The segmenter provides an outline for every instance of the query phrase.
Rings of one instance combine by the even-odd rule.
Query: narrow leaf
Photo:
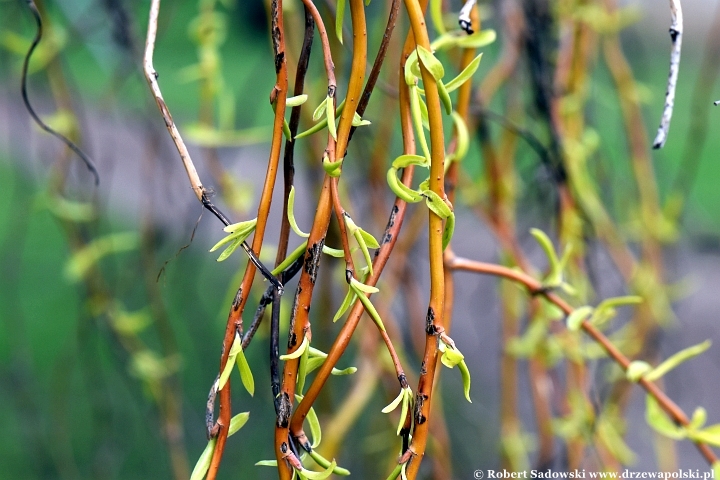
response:
[[[445,85],[447,92],[451,92],[455,90],[461,86],[472,77],[477,70],[481,61],[483,53],[482,53],[477,56],[464,68],[462,72]]]
[[[236,357],[236,363],[238,367],[242,382],[245,388],[251,396],[254,396],[254,391],[255,387],[252,372],[242,349],[241,347]]]
[[[366,231],[361,228],[360,230],[359,228],[359,233],[365,241],[366,244],[368,248],[376,249],[379,248],[379,244],[375,237]]]
[[[348,288],[348,291],[341,305],[333,318],[333,322],[335,322],[344,315],[344,314],[348,309],[355,301],[357,296],[355,292],[352,288]]]
[[[417,49],[418,57],[424,66],[433,77],[436,81],[441,79],[444,75],[444,68],[441,62],[428,50],[422,46],[418,45]]]
[[[397,397],[389,404],[380,411],[383,413],[389,413],[397,408],[397,407],[404,398],[405,394],[404,389],[401,389],[401,390]]]
[[[397,176],[397,169],[393,168],[389,168],[387,175],[387,179],[388,185],[393,193],[402,200],[409,203],[416,203],[422,200],[422,195],[418,192],[408,187],[399,180]]]
[[[312,117],[313,121],[319,121],[325,113],[325,109],[327,108],[327,103],[326,99],[323,99],[323,100],[314,111]]]
[[[418,155],[413,155],[407,154],[398,156],[392,163],[392,168],[396,169],[405,168],[411,165],[417,165],[425,167],[428,167],[429,165],[426,158]]]
[[[297,224],[294,214],[295,190],[294,186],[292,186],[288,196],[288,205],[287,212],[288,220],[292,229],[298,236],[306,238],[309,237],[309,233],[305,233],[300,230]]]
[[[660,378],[668,372],[687,360],[699,355],[711,347],[711,340],[707,340],[699,344],[680,351],[670,357],[659,365],[644,377],[649,381],[654,381]]]
[[[249,412],[242,412],[232,417],[228,431],[228,436],[232,436],[234,434],[244,426],[247,422],[249,418]]]
[[[216,438],[212,438],[208,443],[197,462],[191,474],[190,480],[202,480],[205,476],[209,468],[212,458],[217,440]]]
[[[344,15],[346,4],[346,0],[338,0],[336,8],[335,31],[337,37],[340,43],[343,44],[343,23]]]
[[[464,360],[463,360],[457,365],[461,373],[464,389],[464,393],[466,398],[469,403],[473,403],[470,397],[470,393],[471,379],[469,370]]]
[[[626,370],[626,378],[633,383],[637,383],[645,374],[649,372],[652,368],[647,362],[641,361],[632,361],[628,366]]]
[[[441,80],[437,80],[437,84],[439,95],[445,109],[446,114],[449,115],[452,113],[452,102],[448,92],[445,86]]]
[[[494,42],[497,37],[496,30],[488,29],[486,30],[482,30],[471,35],[462,37],[460,39],[457,43],[458,46],[465,48],[480,48],[488,45]]]
[[[304,254],[307,245],[307,241],[302,243],[292,252],[271,272],[274,277],[278,275],[286,269],[297,260],[300,256]]]
[[[326,109],[327,119],[329,131],[333,138],[337,141],[337,134],[335,122],[335,110],[333,107],[333,98],[328,96],[326,99],[327,106]]]
[[[303,104],[307,101],[309,95],[305,94],[300,95],[287,98],[286,102],[286,106],[289,107],[294,107],[299,106]]]
[[[566,323],[567,327],[570,331],[578,331],[581,327],[584,320],[593,313],[594,309],[590,306],[583,306],[574,310],[568,315]]]
[[[676,425],[667,415],[657,402],[651,395],[646,395],[646,421],[651,427],[660,433],[672,439],[679,440],[686,438],[687,434],[683,428]]]
[[[280,355],[279,359],[285,361],[299,358],[304,352],[308,345],[308,341],[307,336],[305,336],[302,343],[298,349],[291,353],[284,355]]]
[[[465,157],[469,149],[469,145],[470,141],[468,128],[463,118],[456,112],[452,112],[452,118],[454,122],[457,142],[454,154],[454,160],[460,162]]]
[[[313,449],[317,448],[321,441],[322,435],[320,423],[316,413],[311,406],[306,417],[310,430],[312,440],[311,448]],[[326,464],[321,466],[326,467]]]
[[[331,462],[326,459],[319,454],[316,450],[312,450],[309,454],[312,459],[322,468],[326,468],[331,465]],[[344,476],[350,476],[350,471],[342,467],[336,466],[333,470],[333,474]]]
[[[333,459],[331,463],[324,471],[320,472],[314,472],[303,468],[299,473],[300,473],[308,479],[311,480],[323,480],[329,477],[333,472],[337,465],[335,460]]]
[[[379,289],[373,286],[367,285],[360,282],[354,278],[352,278],[351,281],[351,285],[355,288],[362,292],[366,293],[370,293],[370,294],[379,292]]]

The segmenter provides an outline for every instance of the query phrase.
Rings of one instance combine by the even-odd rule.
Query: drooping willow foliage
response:
[[[391,478],[453,478],[453,446],[465,440],[452,435],[453,415],[443,404],[454,398],[476,402],[489,392],[473,383],[484,367],[469,361],[470,340],[453,334],[453,322],[484,336],[491,330],[486,313],[499,304],[501,349],[498,453],[503,468],[520,472],[531,468],[621,470],[634,458],[624,439],[629,393],[635,383],[646,394],[646,417],[664,449],[674,448],[666,439],[691,441],[710,466],[719,469],[712,447],[720,445],[718,425],[708,426],[702,407],[688,417],[656,383],[664,374],[710,347],[708,341],[661,360],[654,338],[673,315],[663,250],[676,240],[687,177],[666,195],[660,195],[639,87],[618,38],[633,14],[612,0],[583,1],[509,0],[492,5],[436,0],[341,0],[329,2],[273,0],[266,5],[270,49],[263,61],[274,70],[274,81],[237,99],[222,64],[243,60],[242,44],[233,58],[223,53],[236,8],[228,2],[202,0],[188,29],[198,60],[182,74],[199,85],[198,122],[188,129],[176,123],[163,95],[164,73],[154,66],[163,51],[155,45],[170,6],[151,1],[142,66],[156,109],[151,122],[166,126],[197,199],[225,228],[205,262],[243,258],[243,271],[233,281],[225,331],[213,339],[222,353],[216,370],[205,372],[210,390],[204,416],[208,444],[190,470],[180,418],[179,351],[152,274],[145,272],[150,313],[129,312],[109,288],[99,260],[138,247],[153,265],[150,225],[141,242],[135,234],[93,235],[96,204],[66,201],[69,154],[59,158],[48,202],[64,228],[71,248],[70,277],[84,286],[93,316],[105,320],[159,413],[176,478],[222,477],[223,458],[232,455],[231,434],[254,443],[241,429],[253,416],[242,407],[248,396],[269,385],[273,400],[262,407],[274,412],[273,439],[255,468],[274,467],[279,478],[320,478],[351,473],[334,459],[361,456],[342,448],[361,418],[390,417],[381,445],[386,464],[376,470]],[[256,187],[257,211],[251,215],[238,199],[246,189],[219,160],[219,151],[263,132],[235,130],[235,109],[260,92],[269,100],[261,107],[273,112],[264,182]],[[609,134],[592,82],[603,74],[620,112],[612,118],[627,146],[621,159],[632,180],[616,185],[603,179],[598,166]],[[473,318],[459,318],[455,299],[462,272],[499,277],[495,297],[472,299]],[[671,87],[655,147],[673,139],[670,128],[683,16],[673,1]],[[621,296],[604,298],[590,260],[600,250],[622,283]],[[69,119],[74,118],[66,89],[55,87],[55,100]],[[490,252],[467,225],[479,223],[495,240]],[[73,120],[50,123],[74,142],[80,139]],[[246,355],[247,348],[270,351],[266,370]],[[57,59],[43,66],[56,87],[63,79]],[[334,376],[351,376],[349,392],[333,391]],[[523,396],[532,400],[533,422],[520,414]],[[593,372],[596,365],[615,364],[614,374],[603,378]],[[161,348],[147,343],[149,315]],[[128,22],[121,4],[108,1],[107,9]],[[311,182],[295,182],[295,168],[310,172]],[[367,413],[378,395],[388,406]],[[314,212],[305,225],[295,213],[301,210]],[[659,462],[662,469],[674,469],[670,454]],[[627,321],[614,320],[621,307]],[[138,59],[141,48],[127,48]]]

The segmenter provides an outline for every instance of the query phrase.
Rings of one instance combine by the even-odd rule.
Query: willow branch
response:
[[[448,260],[446,266],[451,269],[503,277],[525,286],[531,295],[541,295],[563,311],[567,316],[573,312],[574,308],[556,294],[544,287],[541,282],[523,272],[499,265],[456,257]],[[654,383],[642,378],[638,382],[647,393],[654,398],[664,411],[679,425],[687,426],[691,423],[683,410],[676,404]],[[626,371],[631,362],[606,336],[586,319],[581,324],[582,329],[587,334],[605,350],[609,357],[625,371]],[[718,459],[708,445],[700,442],[694,442],[700,452],[711,466]]]

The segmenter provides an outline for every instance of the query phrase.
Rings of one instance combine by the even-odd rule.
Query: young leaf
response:
[[[335,376],[342,376],[351,375],[357,372],[357,367],[352,367],[352,366],[341,370],[334,368],[332,369],[331,374]]]
[[[363,286],[371,289],[374,288],[360,283],[353,279],[352,279],[350,284],[350,288],[354,290],[357,296],[360,300],[369,316],[370,316],[377,325],[380,330],[385,331],[384,325],[377,311],[372,303],[358,287],[358,285],[363,285]]]
[[[632,361],[628,366],[626,372],[626,378],[633,383],[637,383],[643,376],[649,372],[652,368],[647,362],[641,361]]]
[[[453,213],[451,209],[447,204],[437,193],[429,189],[422,192],[426,199],[426,204],[430,210],[434,213],[439,217],[443,219],[450,217]]]
[[[237,237],[221,254],[216,261],[221,262],[227,259],[242,243],[246,237]]]
[[[397,408],[398,405],[400,405],[400,402],[404,399],[405,395],[404,389],[401,389],[401,390],[397,397],[389,404],[380,411],[383,413],[389,413]]]
[[[328,128],[330,133],[335,140],[337,140],[337,134],[335,122],[335,110],[333,107],[333,98],[329,96],[326,99],[327,106],[325,110],[326,111]]]
[[[437,80],[437,84],[439,95],[445,109],[446,114],[450,115],[452,112],[452,102],[448,92],[445,86],[441,80]]]
[[[320,423],[316,413],[312,407],[308,411],[306,418],[310,429],[311,436],[313,441],[310,448],[314,449],[317,448],[321,441],[322,435]],[[325,467],[328,465],[323,465],[321,466]]]
[[[401,405],[401,410],[397,428],[396,435],[400,435],[400,433],[405,422],[411,401],[412,401],[412,391],[408,388],[402,390],[403,397]]]
[[[271,273],[275,276],[279,275],[282,272],[298,259],[300,256],[304,254],[307,245],[307,241],[302,243],[281,262]]]
[[[445,27],[443,22],[442,5],[442,0],[430,0],[430,9],[431,17],[435,30],[441,35],[447,33],[447,29]]]
[[[344,254],[343,250],[329,247],[325,244],[322,249],[322,252],[326,254],[335,258],[343,258]]]
[[[228,431],[228,436],[232,436],[234,434],[245,425],[249,418],[249,412],[242,412],[232,417]]]
[[[424,66],[433,77],[437,81],[441,79],[444,75],[444,68],[441,62],[428,50],[422,46],[418,45],[417,47],[418,57]]]
[[[397,168],[389,168],[387,175],[387,179],[388,185],[393,193],[402,200],[408,203],[416,203],[422,200],[422,195],[418,192],[408,187],[399,180],[397,176]]]
[[[277,467],[277,460],[262,460],[255,463],[255,466],[262,466]]]
[[[447,345],[441,357],[441,361],[445,366],[449,368],[453,368],[461,362],[464,358],[463,354],[458,350]]]
[[[480,62],[482,58],[482,53],[477,56],[464,68],[462,72],[445,85],[447,92],[452,92],[458,88],[472,77],[477,70],[479,66]]]
[[[699,344],[680,351],[670,357],[659,365],[644,377],[649,381],[655,381],[685,361],[699,355],[707,350],[711,345],[711,340],[707,340]]]
[[[239,335],[236,331],[235,337],[230,349],[228,356],[227,361],[218,381],[218,390],[222,390],[226,383],[229,377],[235,363],[236,357],[239,351],[242,351],[242,341]]]
[[[688,437],[694,441],[712,445],[716,447],[720,447],[720,424],[716,424],[701,430],[688,431]]]
[[[471,379],[469,370],[464,360],[463,360],[457,365],[461,373],[464,389],[464,393],[466,398],[469,403],[473,403],[470,398],[470,393]]]
[[[418,155],[412,155],[408,154],[406,155],[402,155],[398,157],[394,160],[392,164],[392,168],[396,169],[405,168],[411,165],[417,165],[425,167],[428,167],[429,165],[426,158]]]
[[[333,318],[333,323],[343,316],[348,309],[355,301],[357,296],[355,292],[352,288],[349,288],[347,293],[341,305]]]
[[[431,156],[423,128],[422,121],[422,114],[420,108],[420,104],[421,102],[419,93],[417,87],[413,86],[409,88],[410,98],[411,114],[417,138],[420,144],[422,152],[426,159],[428,166],[431,162]]]
[[[291,353],[284,355],[279,356],[280,360],[285,361],[298,358],[302,355],[307,348],[309,343],[307,336],[305,336],[302,343],[298,349]]]
[[[83,278],[90,269],[94,265],[104,257],[113,254],[132,250],[138,247],[139,243],[138,237],[135,232],[125,232],[123,233],[114,233],[96,239],[91,242],[72,255],[65,267],[65,276],[72,281],[77,281]]]
[[[283,119],[283,125],[282,127],[283,133],[288,142],[292,142],[293,140],[289,125],[286,119]]]
[[[404,73],[405,81],[408,86],[416,86],[417,78],[421,75],[418,68],[418,60],[417,53],[414,49],[408,57],[405,64]]]
[[[237,354],[236,359],[236,364],[237,364],[243,385],[251,396],[254,396],[254,379],[250,368],[242,348],[240,348]]]
[[[288,205],[287,212],[288,220],[292,229],[298,236],[306,238],[309,237],[309,233],[305,233],[300,230],[297,224],[294,214],[295,188],[292,186],[288,196]]]
[[[466,155],[469,149],[469,134],[467,126],[462,117],[457,112],[453,112],[451,114],[455,127],[457,142],[455,151],[453,157],[453,161],[461,161]]]
[[[581,329],[582,323],[587,317],[591,315],[594,310],[592,306],[582,306],[574,310],[568,315],[566,323],[567,327],[570,331],[577,331]]]
[[[366,231],[361,228],[360,227],[359,232],[360,236],[363,238],[368,248],[376,249],[380,246],[378,242],[373,235],[372,235]]]
[[[370,294],[379,292],[379,289],[373,286],[367,285],[360,282],[354,278],[352,278],[351,281],[351,285],[358,290],[365,293],[370,293]]]
[[[333,162],[331,162],[329,158],[326,154],[323,158],[323,168],[327,174],[331,177],[336,178],[340,176],[342,172],[341,168],[342,166],[342,160]]]
[[[324,471],[320,472],[314,472],[303,468],[298,472],[310,480],[323,480],[327,478],[332,474],[335,469],[337,465],[335,460],[333,459],[331,463]]]
[[[496,32],[490,28],[486,30],[482,30],[471,35],[461,37],[457,43],[458,46],[465,48],[480,48],[488,45],[492,43],[496,40],[497,36]]]
[[[306,94],[302,94],[297,96],[292,97],[288,97],[286,101],[286,106],[288,107],[292,107],[299,106],[303,104],[307,101],[308,97],[308,95]]]
[[[309,452],[310,457],[322,468],[328,468],[332,463],[326,459],[319,454],[316,450],[312,450],[314,451]],[[342,476],[350,476],[350,471],[342,467],[336,466],[333,470],[334,474]]]
[[[202,480],[205,476],[209,468],[212,458],[217,440],[216,438],[212,438],[208,443],[197,462],[191,474],[190,480]]]
[[[328,104],[327,103],[326,99],[324,99],[316,108],[313,113],[312,119],[317,122],[325,113]]]
[[[359,114],[356,111],[351,122],[352,126],[356,127],[370,125],[371,123],[370,121],[362,119]]]
[[[335,31],[337,37],[340,43],[343,44],[343,23],[345,8],[346,0],[338,0],[336,8]]]
[[[651,395],[646,395],[646,420],[649,425],[658,432],[672,439],[679,440],[686,438],[687,434],[685,429],[675,424],[667,415],[657,402]]]
[[[450,216],[445,220],[445,225],[443,230],[442,239],[442,249],[445,250],[449,244],[454,234],[455,218],[454,212],[451,212]]]

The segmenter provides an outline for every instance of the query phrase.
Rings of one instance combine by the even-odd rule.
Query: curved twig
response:
[[[95,185],[99,184],[99,174],[94,164],[88,156],[72,141],[46,124],[35,111],[30,103],[27,90],[27,82],[29,63],[32,55],[42,38],[43,28],[41,16],[33,0],[26,0],[28,7],[32,13],[37,27],[35,36],[32,41],[23,62],[21,78],[21,93],[24,104],[29,114],[41,129],[59,139],[69,148],[79,156],[93,176],[95,181]]]

